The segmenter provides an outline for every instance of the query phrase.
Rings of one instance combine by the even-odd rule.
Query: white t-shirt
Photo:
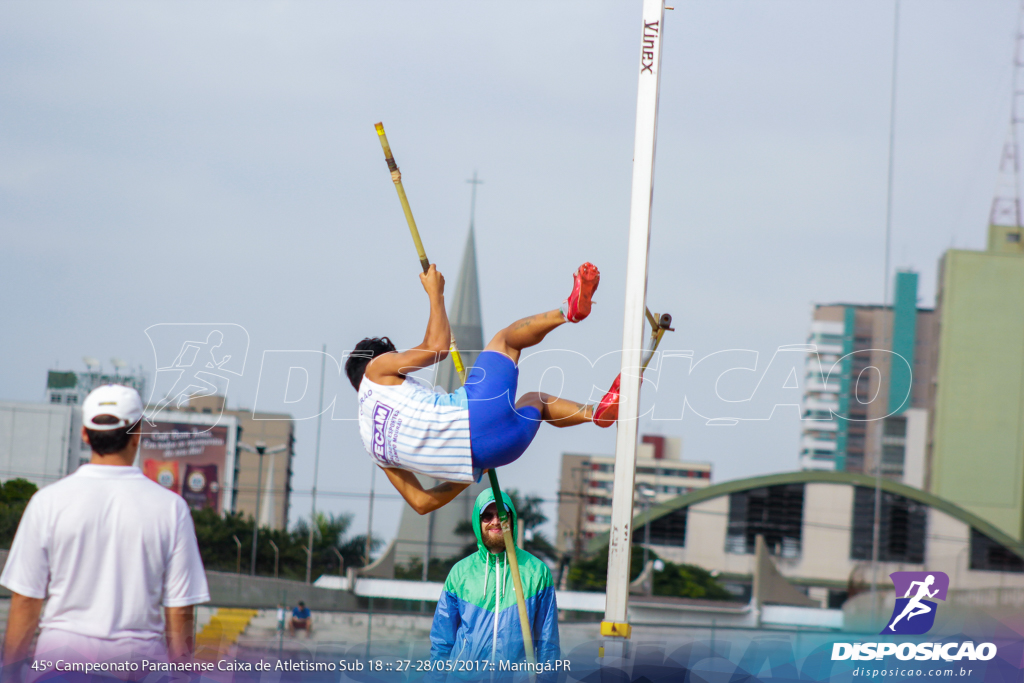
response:
[[[451,394],[436,394],[409,375],[401,385],[380,385],[364,377],[359,387],[359,414],[360,434],[365,448],[379,465],[404,469],[448,481],[471,483],[479,478],[480,472],[473,468],[468,405],[464,390]]]
[[[0,580],[0,584],[28,598],[48,598],[41,619],[41,643],[50,629],[110,641],[164,640],[163,607],[181,607],[209,601],[210,595],[190,513],[184,499],[145,477],[138,468],[87,464],[69,476],[38,491],[27,504]]]

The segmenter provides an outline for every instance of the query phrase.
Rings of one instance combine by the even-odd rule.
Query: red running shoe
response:
[[[598,268],[587,261],[574,274],[574,284],[572,292],[563,305],[563,313],[569,322],[576,323],[585,319],[590,313],[592,303],[591,299],[598,286],[600,279],[600,274]]]
[[[611,386],[599,403],[593,414],[593,421],[598,427],[605,428],[609,427],[617,421],[619,407],[621,374],[616,377]]]

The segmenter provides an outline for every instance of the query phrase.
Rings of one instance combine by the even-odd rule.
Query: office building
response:
[[[146,399],[145,389],[146,385],[145,377],[141,370],[122,372],[124,365],[119,362],[115,373],[106,373],[92,370],[92,366],[85,372],[53,370],[48,371],[46,390],[46,402],[55,405],[81,405],[85,398],[94,388],[108,384],[117,384],[135,388],[143,399]]]
[[[174,423],[176,414],[220,416],[219,425],[232,425],[238,435],[227,440],[235,449],[229,461],[233,471],[221,474],[221,485],[231,487],[231,506],[225,508],[248,517],[256,515],[257,493],[260,497],[259,519],[261,524],[276,529],[287,529],[292,487],[292,462],[294,455],[294,423],[290,414],[257,412],[247,409],[225,410],[225,396],[204,396],[190,399],[188,406],[181,410],[164,410],[156,417]],[[263,443],[268,451],[277,446],[286,446],[286,451],[262,456],[237,448],[238,441],[253,446]]]
[[[564,453],[562,457],[555,545],[561,552],[583,553],[587,541],[596,535],[607,532],[610,528],[615,456]],[[682,462],[681,457],[681,439],[656,435],[644,435],[638,445],[634,501],[634,513],[639,514],[650,507],[661,504],[696,489],[710,486],[712,466],[708,463]]]
[[[77,424],[81,427],[81,414],[80,407],[85,398],[94,388],[108,384],[117,384],[131,387],[137,390],[145,402],[146,378],[141,368],[125,372],[125,367],[122,362],[115,359],[115,372],[109,373],[93,370],[99,363],[93,359],[87,359],[91,364],[86,372],[54,370],[48,370],[44,401],[51,406],[70,406],[76,408]],[[60,476],[72,473],[80,463],[88,462],[91,457],[91,449],[76,435],[69,443],[69,448],[77,451],[77,455],[71,454],[70,458],[76,462]]]
[[[880,460],[882,475],[919,488],[924,487],[927,434],[931,402],[931,386],[937,355],[937,323],[934,310],[917,307],[917,274],[909,271],[896,272],[894,306],[854,304],[824,304],[815,306],[808,342],[817,349],[807,359],[800,459],[801,469],[872,473]]]

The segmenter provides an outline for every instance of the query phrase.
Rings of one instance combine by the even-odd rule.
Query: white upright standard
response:
[[[642,43],[637,67],[639,74],[625,294],[624,330],[622,346],[621,385],[609,551],[605,618],[601,625],[601,635],[608,639],[606,645],[621,650],[614,645],[630,637],[627,615],[636,455],[644,329],[650,228],[660,75],[664,0],[643,0]]]

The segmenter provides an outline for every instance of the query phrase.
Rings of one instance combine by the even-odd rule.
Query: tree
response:
[[[524,534],[523,548],[536,556],[550,559],[557,562],[560,556],[559,552],[537,528],[549,520],[541,508],[542,498],[536,495],[523,495],[516,489],[510,489],[508,493],[517,512],[518,521],[529,534]]]
[[[211,570],[235,572],[238,567],[238,548],[232,537],[237,537],[242,544],[241,569],[248,574],[251,559],[253,519],[237,513],[219,514],[212,508],[191,511],[204,568]],[[344,567],[363,567],[366,536],[362,535],[346,538],[352,515],[326,515],[320,512],[316,519],[313,547],[313,579],[327,573],[338,574],[340,562],[331,547],[337,548],[344,559]],[[300,520],[292,531],[272,529],[263,526],[259,531],[256,571],[259,575],[274,576],[274,552],[271,541],[277,545],[280,553],[279,574],[282,578],[305,580],[307,556],[304,547],[308,542],[309,527],[307,520]],[[12,479],[0,485],[0,547],[9,549],[28,500],[38,490],[36,485],[24,479]],[[371,541],[371,550],[380,546],[380,540]]]
[[[540,531],[535,529],[546,522],[547,518],[541,509],[542,498],[535,495],[523,495],[516,489],[508,489],[508,494],[517,513],[518,524],[531,533],[524,535],[523,549],[539,557],[546,557],[556,561],[559,557],[559,553]],[[477,552],[478,546],[472,520],[461,520],[452,532],[466,539],[466,544],[455,554],[446,558],[431,558],[428,574],[428,581],[444,581],[453,566],[460,560]],[[396,578],[411,580],[422,580],[422,558],[412,558],[403,566],[396,566]]]
[[[705,569],[693,565],[664,562],[664,570],[654,572],[653,595],[720,600],[730,600],[734,597]],[[571,590],[590,591],[605,591],[607,587],[607,568],[608,550],[607,546],[592,557],[575,563],[570,567],[568,581]],[[632,549],[630,580],[636,580],[643,568],[643,548],[635,544]],[[659,559],[654,551],[649,551],[649,560]]]
[[[30,498],[39,489],[36,485],[22,478],[16,478],[0,484],[0,547],[10,548],[24,510]]]
[[[209,570],[234,572],[238,566],[238,547],[231,536],[237,537],[242,545],[242,572],[248,572],[252,548],[252,517],[245,518],[239,513],[231,513],[221,516],[214,509],[206,508],[192,513],[204,566]],[[365,547],[365,535],[346,538],[352,515],[326,515],[321,513],[316,516],[316,525],[314,529],[312,575],[314,579],[323,574],[339,574],[339,560],[332,548],[337,548],[342,555],[345,567],[362,567]],[[279,577],[300,580],[305,580],[307,557],[305,547],[309,539],[309,521],[304,519],[298,522],[292,531],[272,529],[265,527],[260,528],[257,551],[257,574],[272,576],[274,571],[274,551],[271,540],[277,545],[280,553],[279,566]],[[378,547],[381,543],[375,539],[371,544],[371,549]]]

